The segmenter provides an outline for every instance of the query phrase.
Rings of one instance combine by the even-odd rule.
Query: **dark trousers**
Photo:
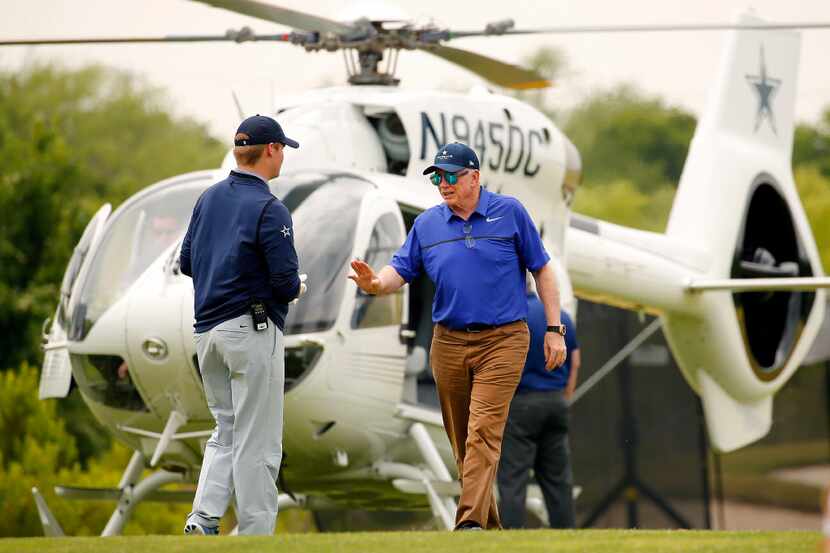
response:
[[[571,528],[575,526],[572,496],[572,474],[568,436],[569,417],[567,401],[561,391],[518,392],[512,400],[503,440],[501,458],[498,471],[498,482],[501,520],[504,528],[521,528],[525,526],[527,484],[532,469],[543,494],[551,528]]]

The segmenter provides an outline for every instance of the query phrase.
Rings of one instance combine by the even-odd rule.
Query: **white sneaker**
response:
[[[184,535],[219,535],[219,531],[218,527],[206,527],[192,521],[188,521],[185,525],[184,530]]]

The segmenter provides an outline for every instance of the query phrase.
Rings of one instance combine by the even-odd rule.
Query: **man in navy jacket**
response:
[[[282,453],[284,361],[283,330],[289,302],[302,293],[290,214],[282,202],[271,194],[267,182],[279,175],[285,146],[296,148],[300,145],[286,136],[278,123],[271,118],[259,115],[243,120],[236,133],[234,155],[238,166],[226,179],[208,188],[197,201],[181,250],[181,271],[194,279],[195,342],[208,405],[217,423],[213,434],[207,443],[192,511],[185,525],[186,534],[217,534],[219,520],[235,494],[240,534],[273,534],[277,515],[277,479]],[[259,324],[252,310],[258,304],[263,321]]]

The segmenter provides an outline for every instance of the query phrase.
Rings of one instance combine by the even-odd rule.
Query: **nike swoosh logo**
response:
[[[495,217],[493,218],[487,217],[486,220],[488,223],[496,221],[504,217],[505,216],[498,216],[500,217]]]

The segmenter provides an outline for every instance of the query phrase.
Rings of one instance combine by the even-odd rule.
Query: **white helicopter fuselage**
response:
[[[422,172],[442,144],[458,140],[473,145],[480,154],[483,184],[491,190],[519,197],[541,230],[558,275],[564,306],[574,309],[574,297],[562,260],[571,189],[562,189],[568,163],[576,152],[552,122],[541,113],[513,98],[477,91],[467,94],[403,92],[385,87],[323,89],[282,108],[277,118],[302,147],[287,152],[283,175],[271,184],[290,203],[292,190],[317,186],[298,206],[291,204],[301,272],[308,272],[310,295],[291,308],[303,321],[286,321],[287,375],[283,477],[291,489],[336,499],[338,492],[331,482],[348,479],[353,493],[358,481],[389,480],[377,472],[378,461],[414,465],[424,462],[408,431],[414,417],[425,425],[451,472],[456,467],[435,404],[419,405],[415,379],[427,366],[409,359],[417,333],[411,317],[411,300],[431,305],[431,297],[410,298],[409,286],[390,298],[375,299],[382,308],[362,306],[366,300],[345,277],[346,265],[351,258],[367,258],[379,228],[388,234],[380,265],[387,263],[417,214],[442,200]],[[176,213],[182,233],[198,195],[234,167],[230,153],[221,170],[180,176],[145,189],[114,211],[90,255],[89,267],[79,275],[67,310],[85,330],[70,329],[68,347],[76,379],[94,414],[120,439],[149,458],[156,454],[161,465],[196,472],[212,421],[204,397],[193,346],[193,293],[191,280],[175,270],[179,242],[170,242],[146,267],[136,260],[152,232],[153,219]],[[388,504],[424,506],[424,495],[396,494]],[[176,431],[158,453],[161,433],[171,423]],[[113,376],[94,375],[120,368],[129,375],[111,383]],[[317,309],[315,291],[338,304]],[[372,322],[354,322],[361,308]],[[376,506],[385,502],[367,494],[366,499]],[[304,316],[304,304],[311,302],[313,313]],[[358,493],[344,496],[353,505]],[[281,182],[291,187],[280,192]],[[418,316],[429,316],[429,307]],[[401,336],[410,327],[409,339]]]
[[[346,279],[349,259],[362,258],[378,269],[389,261],[418,214],[441,201],[440,196],[421,173],[444,142],[465,141],[479,153],[483,184],[491,190],[517,197],[529,211],[552,258],[564,308],[575,312],[574,290],[584,297],[659,315],[673,352],[690,386],[700,395],[712,446],[726,452],[761,438],[771,428],[773,396],[800,365],[824,321],[825,280],[815,243],[795,189],[790,167],[798,35],[741,31],[733,34],[708,109],[696,131],[665,234],[648,233],[570,215],[569,204],[580,178],[580,155],[561,131],[542,113],[512,98],[477,90],[468,93],[408,92],[386,87],[324,88],[285,102],[276,117],[301,147],[286,153],[285,174],[271,183],[272,190],[291,210],[301,271],[308,274],[309,293],[290,309],[286,324],[285,484],[323,503],[381,508],[429,506],[452,526],[438,498],[456,495],[452,489],[428,493],[429,480],[450,482],[456,469],[434,397],[426,355],[431,334],[429,283],[416,280],[393,296],[365,297]],[[92,411],[117,437],[156,463],[195,474],[211,425],[194,353],[192,281],[177,271],[178,245],[198,195],[234,167],[230,153],[219,171],[186,174],[142,190],[109,217],[106,205],[85,233],[69,267],[49,340],[40,397],[64,397],[70,385],[69,367]],[[765,63],[764,51],[783,84],[774,124],[761,118],[756,90],[746,82]],[[162,233],[173,219],[178,226],[176,235]]]

